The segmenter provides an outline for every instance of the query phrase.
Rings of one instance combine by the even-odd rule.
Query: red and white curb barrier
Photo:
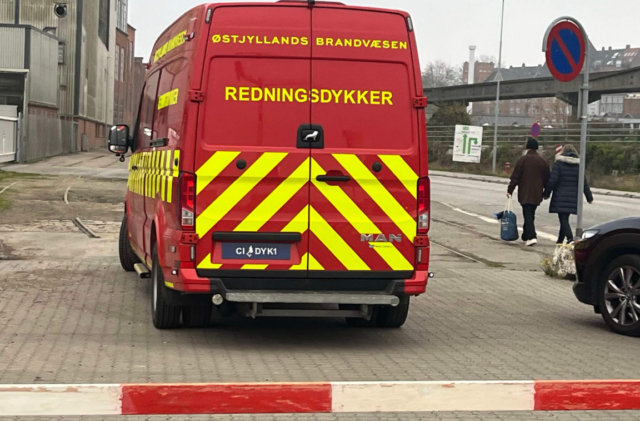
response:
[[[137,415],[204,414],[343,413],[467,411],[556,411],[579,410],[640,410],[640,381],[515,381],[511,382],[411,382],[353,383],[345,382],[327,383],[185,384],[6,385],[0,386],[0,416]]]

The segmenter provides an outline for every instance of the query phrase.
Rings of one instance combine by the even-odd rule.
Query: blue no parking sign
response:
[[[561,21],[552,28],[547,39],[546,58],[547,65],[552,75],[558,80],[564,82],[569,82],[577,78],[583,68],[586,55],[586,45],[585,38],[581,29],[574,23],[570,21]]]
[[[541,131],[541,127],[539,123],[534,123],[531,128],[531,136],[535,138],[536,138],[540,135]]]

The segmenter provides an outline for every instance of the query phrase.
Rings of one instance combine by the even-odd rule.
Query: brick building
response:
[[[481,83],[487,80],[487,79],[495,69],[495,66],[493,62],[488,62],[490,63],[476,61],[474,71],[474,83]],[[465,62],[463,66],[463,71],[462,78],[463,84],[469,84],[469,63]]]
[[[124,27],[125,31],[118,27],[116,37],[116,49],[114,53],[114,61],[115,69],[114,76],[115,80],[114,95],[114,122],[132,125],[135,118],[134,105],[134,69],[135,59],[134,55],[135,41],[135,28],[125,23]]]

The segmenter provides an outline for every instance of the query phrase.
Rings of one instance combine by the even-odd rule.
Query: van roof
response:
[[[306,5],[310,2],[307,0],[280,0],[273,2],[247,2],[243,3],[239,2],[231,3],[204,3],[192,8],[179,17],[158,36],[157,41],[161,38],[172,28],[174,24],[184,16],[191,13],[195,10],[200,9],[205,10],[209,8],[214,8],[224,6],[254,6],[277,5],[296,4],[300,6]],[[408,17],[408,13],[400,10],[360,6],[352,6],[341,2],[327,1],[316,1],[315,6],[325,6],[346,8],[367,11],[375,11],[399,14]]]

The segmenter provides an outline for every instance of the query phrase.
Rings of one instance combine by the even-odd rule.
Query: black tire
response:
[[[610,329],[616,333],[627,336],[640,337],[640,256],[634,255],[625,255],[615,259],[605,270],[602,274],[598,287],[598,303],[603,319]],[[628,288],[625,285],[620,274],[621,269],[625,271],[630,271],[631,276]],[[615,292],[609,284],[609,280],[612,280],[616,287],[620,290],[619,294]],[[617,295],[621,298],[606,297],[607,292],[610,295]],[[615,312],[621,305],[622,307],[618,313]],[[625,311],[624,316],[621,311]],[[634,318],[639,319],[634,322]],[[627,303],[623,307],[623,303]]]
[[[134,265],[141,262],[135,254],[130,244],[128,236],[127,217],[125,212],[121,226],[119,237],[119,256],[121,265],[124,270],[130,272],[134,272]]]
[[[194,328],[202,328],[207,327],[211,324],[212,310],[212,305],[206,305],[202,306],[186,306],[182,308],[182,315],[183,323],[185,327]]]
[[[150,295],[151,299],[151,304],[152,320],[155,327],[159,329],[170,329],[179,327],[180,323],[181,310],[181,306],[172,306],[167,303],[164,296],[165,282],[162,270],[160,268],[158,259],[157,246],[154,245],[153,250],[151,278],[151,291]]]
[[[410,296],[401,296],[399,305],[395,307],[386,306],[379,308],[375,318],[376,318],[377,326],[383,328],[401,328],[405,323],[408,316],[410,304]]]

